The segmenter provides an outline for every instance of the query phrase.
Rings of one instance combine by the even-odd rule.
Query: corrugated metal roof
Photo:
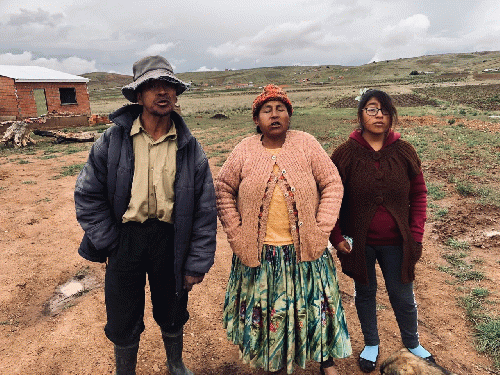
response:
[[[82,77],[38,66],[24,66],[4,65],[0,65],[0,76],[5,76],[13,79],[17,82],[88,82],[89,79]]]

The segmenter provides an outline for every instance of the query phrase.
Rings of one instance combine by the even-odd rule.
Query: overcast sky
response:
[[[76,74],[98,71],[132,74],[132,63],[144,56],[158,54],[167,58],[177,72],[234,69],[284,65],[359,65],[374,61],[443,53],[500,50],[500,0],[459,0],[455,1],[435,0],[360,0],[281,0],[240,2],[236,0],[165,0],[130,1],[123,0],[0,0],[0,65],[37,65]]]

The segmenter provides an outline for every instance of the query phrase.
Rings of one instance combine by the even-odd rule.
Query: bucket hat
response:
[[[133,82],[123,87],[121,91],[125,98],[132,102],[137,102],[137,98],[136,91],[139,86],[149,80],[164,80],[173,84],[176,88],[176,94],[180,95],[188,88],[188,84],[180,80],[174,75],[172,67],[168,61],[161,56],[149,56],[138,61],[133,64]]]

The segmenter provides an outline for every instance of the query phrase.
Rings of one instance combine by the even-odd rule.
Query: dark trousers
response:
[[[408,348],[416,348],[419,344],[417,317],[417,308],[413,291],[413,283],[401,283],[401,268],[403,253],[402,246],[366,246],[366,261],[368,272],[369,284],[365,285],[355,282],[355,303],[359,319],[364,337],[365,345],[370,346],[379,345],[380,341],[378,333],[376,300],[377,284],[375,266],[376,260],[379,263],[385,282],[388,294],[400,331],[403,344]]]
[[[173,225],[155,220],[147,220],[144,224],[131,222],[123,224],[120,230],[120,239],[119,248],[110,255],[105,277],[105,298],[107,317],[107,323],[105,327],[105,334],[115,345],[126,346],[139,342],[140,336],[145,327],[143,322],[145,303],[145,296],[146,274],[149,281],[153,311],[153,317],[162,330],[168,333],[173,333],[179,331],[187,321],[189,317],[187,309],[188,293],[184,293],[180,296],[176,296],[173,262],[174,258],[173,247]]]

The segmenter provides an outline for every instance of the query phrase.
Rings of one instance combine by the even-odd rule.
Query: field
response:
[[[276,68],[264,71],[209,72],[205,74],[185,73],[187,80],[198,81],[198,88],[181,96],[179,100],[185,120],[206,151],[214,176],[237,142],[254,131],[250,108],[259,87],[228,88],[228,80],[252,80],[258,85],[265,81],[286,84],[293,104],[292,128],[311,132],[329,153],[345,139],[356,125],[354,98],[362,87],[381,87],[393,95],[400,115],[396,129],[415,146],[422,160],[429,198],[423,257],[417,266],[415,292],[419,310],[419,331],[422,344],[432,352],[439,364],[460,375],[500,374],[500,112],[498,96],[499,80],[494,74],[485,78],[482,70],[500,64],[500,53],[431,56],[352,67],[290,67]],[[76,252],[82,233],[74,214],[73,190],[76,176],[88,156],[89,144],[53,144],[48,139],[35,137],[37,144],[22,150],[0,145],[0,249],[3,262],[0,267],[0,369],[2,374],[114,374],[113,351],[103,332],[106,319],[103,288],[105,265],[86,262]],[[221,323],[225,286],[230,269],[231,251],[219,224],[216,261],[204,282],[191,291],[189,308],[191,317],[185,328],[185,363],[198,375],[265,374],[240,363],[237,348],[227,341]],[[146,330],[141,338],[137,375],[167,374],[159,330],[154,322],[148,299],[145,314]],[[351,357],[337,362],[340,374],[361,374],[357,366],[357,357],[363,345],[354,305],[352,280],[338,272],[354,353]],[[393,314],[379,274],[378,316],[381,339],[381,361],[402,346]],[[125,103],[117,89],[127,78],[102,75],[90,89],[93,112],[106,114]],[[290,84],[292,75],[300,71],[323,79],[334,72],[345,77],[320,85]],[[310,362],[305,370],[296,369],[298,375],[319,373],[318,364]],[[434,66],[437,75],[408,77],[410,70],[431,71]],[[210,82],[215,85],[201,89],[201,82]],[[377,74],[376,84],[367,80],[372,74]],[[102,132],[105,125],[91,129]]]

